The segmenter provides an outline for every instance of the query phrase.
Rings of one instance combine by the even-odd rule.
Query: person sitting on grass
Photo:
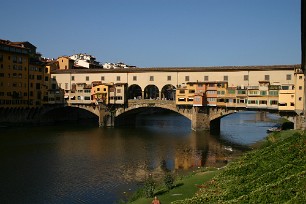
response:
[[[153,202],[152,200],[152,204],[160,204],[162,203],[158,200],[157,196],[155,196]]]

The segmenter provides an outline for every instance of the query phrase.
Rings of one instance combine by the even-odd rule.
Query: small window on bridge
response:
[[[248,81],[249,80],[249,76],[248,75],[244,75],[244,81]]]
[[[193,98],[188,98],[189,103],[191,101],[193,101]]]
[[[278,101],[276,100],[270,100],[270,105],[277,105],[278,103]]]

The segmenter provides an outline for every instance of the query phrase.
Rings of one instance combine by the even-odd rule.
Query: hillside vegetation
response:
[[[284,131],[271,134],[263,144],[261,148],[248,152],[235,161],[230,163],[222,172],[208,182],[204,183],[201,188],[194,197],[179,201],[171,202],[175,204],[225,203],[302,203],[306,203],[306,134],[301,132],[293,131]]]

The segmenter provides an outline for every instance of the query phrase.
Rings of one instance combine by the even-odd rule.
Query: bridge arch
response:
[[[159,94],[159,90],[157,86],[153,84],[149,84],[151,85],[147,85],[144,90],[144,99],[158,99],[160,97]]]
[[[183,117],[191,122],[191,117],[187,117],[189,116],[187,114],[183,114],[179,112],[168,108],[155,106],[149,107],[141,106],[143,107],[138,107],[122,113],[118,115],[114,118],[114,126],[136,126],[137,118],[138,115],[145,114],[150,114],[166,112],[171,112]]]
[[[72,122],[81,121],[93,123],[99,123],[99,111],[97,107],[95,109],[91,107],[85,106],[62,106],[60,107],[53,108],[51,109],[47,109],[42,113],[40,118],[40,122],[45,123],[59,123],[68,121]]]

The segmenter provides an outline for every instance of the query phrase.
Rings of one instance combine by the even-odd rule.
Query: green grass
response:
[[[210,180],[221,171],[216,170],[214,171],[210,171],[197,173],[183,178],[175,182],[175,186],[171,191],[167,192],[166,187],[161,186],[160,188],[156,190],[155,194],[160,200],[162,204],[165,204],[170,203],[173,201],[180,200],[188,198],[193,197],[197,191],[201,188],[202,188],[202,184]],[[152,198],[141,198],[133,202],[130,203],[134,204],[146,204],[150,203],[154,199]]]
[[[181,180],[177,181],[176,187],[167,193],[166,188],[159,188],[155,193],[159,198],[163,204],[190,204],[213,203],[219,204],[226,203],[284,203],[293,204],[306,203],[306,134],[301,131],[288,130],[279,132],[272,133],[253,150],[236,159],[221,170],[203,172],[199,172],[188,177],[185,177]],[[140,204],[151,203],[152,199],[141,198],[133,202],[133,204]]]
[[[218,175],[214,178],[214,182],[210,182],[206,189],[201,189],[195,197],[171,203],[175,204],[217,203],[306,203],[306,135],[298,133],[297,131],[284,131],[271,134],[263,144],[262,148],[247,153],[236,161],[230,164]]]

